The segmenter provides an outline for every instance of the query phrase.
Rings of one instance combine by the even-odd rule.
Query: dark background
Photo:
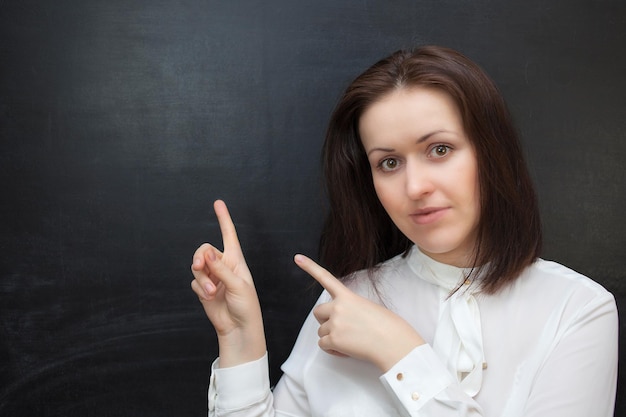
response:
[[[0,416],[206,416],[206,390],[210,363],[217,353],[214,333],[189,285],[192,251],[205,240],[220,244],[219,231],[210,206],[215,198],[224,198],[230,206],[263,303],[274,382],[317,292],[310,280],[291,263],[295,251],[315,255],[324,205],[319,168],[320,145],[331,109],[347,83],[373,62],[399,48],[434,43],[459,49],[482,65],[503,90],[523,136],[531,170],[537,184],[545,227],[545,258],[557,260],[597,280],[615,294],[620,308],[626,301],[625,149],[626,145],[626,3],[622,0],[427,1],[373,0],[273,1],[125,0],[0,0]],[[620,384],[616,416],[626,416],[626,399]]]

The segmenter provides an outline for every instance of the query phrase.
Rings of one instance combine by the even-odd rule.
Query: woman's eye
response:
[[[435,145],[431,150],[431,155],[437,158],[440,158],[445,156],[449,153],[450,149],[450,147],[446,145]]]
[[[386,171],[386,172],[395,170],[398,167],[399,163],[397,159],[392,158],[388,158],[383,160],[379,163],[379,167],[382,171]]]

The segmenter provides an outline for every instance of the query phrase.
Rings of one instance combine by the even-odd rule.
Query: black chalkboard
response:
[[[0,416],[206,416],[206,390],[210,363],[217,353],[213,331],[189,286],[191,254],[202,241],[219,242],[219,233],[210,204],[219,197],[229,203],[264,306],[273,382],[318,291],[291,262],[296,251],[315,255],[324,206],[319,165],[320,147],[327,119],[341,90],[361,70],[396,49],[430,43],[455,47],[479,62],[499,84],[517,120],[540,195],[546,238],[544,257],[557,260],[597,280],[614,293],[621,307],[626,303],[626,227],[622,213],[626,203],[624,166],[626,159],[626,3],[621,0],[427,1],[299,1],[7,0],[0,1]],[[617,416],[626,416],[623,383],[619,388]]]

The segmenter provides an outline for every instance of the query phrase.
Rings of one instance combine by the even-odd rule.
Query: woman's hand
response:
[[[224,202],[219,200],[214,203],[214,208],[221,230],[224,247],[223,253],[207,243],[200,246],[195,252],[191,269],[195,278],[190,285],[199,298],[209,319],[215,328],[218,336],[220,355],[220,367],[228,367],[258,359],[265,354],[266,347],[261,310],[253,280],[243,255],[234,225]]]
[[[417,346],[425,343],[421,336],[403,319],[384,307],[354,293],[346,287],[330,273],[310,259],[302,255],[295,255],[295,263],[321,284],[332,297],[332,301],[317,306],[313,312],[320,325],[318,332],[320,348],[330,354],[353,357],[371,362],[384,372],[388,370]]]

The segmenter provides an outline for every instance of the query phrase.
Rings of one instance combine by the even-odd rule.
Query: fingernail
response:
[[[210,261],[213,262],[217,259],[215,252],[213,249],[209,249],[208,252],[208,256]]]

